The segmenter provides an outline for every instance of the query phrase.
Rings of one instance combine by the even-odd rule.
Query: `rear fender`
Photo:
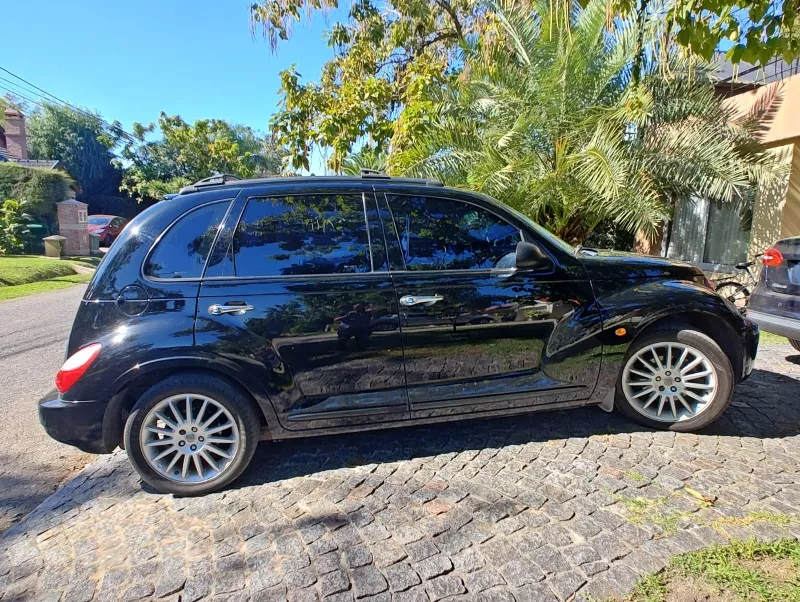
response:
[[[274,438],[278,438],[279,433],[273,431],[278,423],[267,393],[263,386],[255,379],[250,376],[250,371],[236,362],[222,356],[199,353],[193,355],[177,354],[151,359],[132,366],[115,381],[114,386],[118,392],[127,389],[143,390],[154,384],[166,374],[174,374],[175,372],[197,370],[215,373],[234,382],[254,399],[266,421],[270,434]]]

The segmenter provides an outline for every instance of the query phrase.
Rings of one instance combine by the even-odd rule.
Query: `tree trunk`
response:
[[[634,252],[649,255],[659,256],[661,253],[661,246],[664,235],[664,222],[661,222],[657,227],[654,239],[650,240],[641,230],[636,232],[634,239]]]

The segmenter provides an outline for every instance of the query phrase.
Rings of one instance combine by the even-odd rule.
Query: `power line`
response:
[[[8,74],[38,91],[36,92],[8,79],[0,77],[0,79],[18,88],[25,89],[28,93],[37,95],[42,100],[35,101],[16,91],[4,87],[2,88],[32,103],[37,106],[42,107],[42,101],[48,102],[65,106],[85,116],[95,119],[112,131],[119,132],[122,137],[136,144],[141,142],[134,135],[126,131],[120,126],[116,126],[109,123],[99,115],[88,112],[50,93],[18,75],[5,68],[0,65],[0,70]]]
[[[40,102],[32,99],[19,92],[15,90],[2,85],[0,85],[0,89],[5,91],[11,94],[35,105],[41,108],[42,106]]]

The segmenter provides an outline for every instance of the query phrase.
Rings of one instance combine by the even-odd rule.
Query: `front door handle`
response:
[[[399,301],[401,305],[408,307],[418,305],[431,306],[445,298],[437,294],[432,295],[412,296],[408,295],[401,297]]]
[[[243,302],[230,302],[223,305],[215,304],[209,306],[208,310],[210,314],[216,316],[225,314],[238,315],[242,315],[248,311],[255,309],[253,305],[247,304]]]

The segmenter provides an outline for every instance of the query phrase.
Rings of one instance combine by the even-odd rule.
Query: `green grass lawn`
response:
[[[92,274],[73,274],[66,276],[61,276],[36,282],[13,286],[0,286],[0,300],[4,300],[16,298],[38,293],[47,292],[68,287],[80,283],[87,283],[91,280]]]
[[[684,600],[713,600],[721,602],[757,601],[764,602],[800,602],[800,543],[796,540],[784,540],[773,543],[737,542],[686,554],[675,558],[666,570],[641,580],[628,602],[662,602]]]
[[[99,263],[99,258],[88,257],[57,259],[51,259],[38,256],[9,256],[0,258],[0,300],[4,300],[67,287],[75,284],[88,282],[93,274],[77,274],[74,266],[93,268]]]
[[[784,344],[788,344],[788,339],[785,337],[762,331],[761,330],[759,342],[761,345]]]

